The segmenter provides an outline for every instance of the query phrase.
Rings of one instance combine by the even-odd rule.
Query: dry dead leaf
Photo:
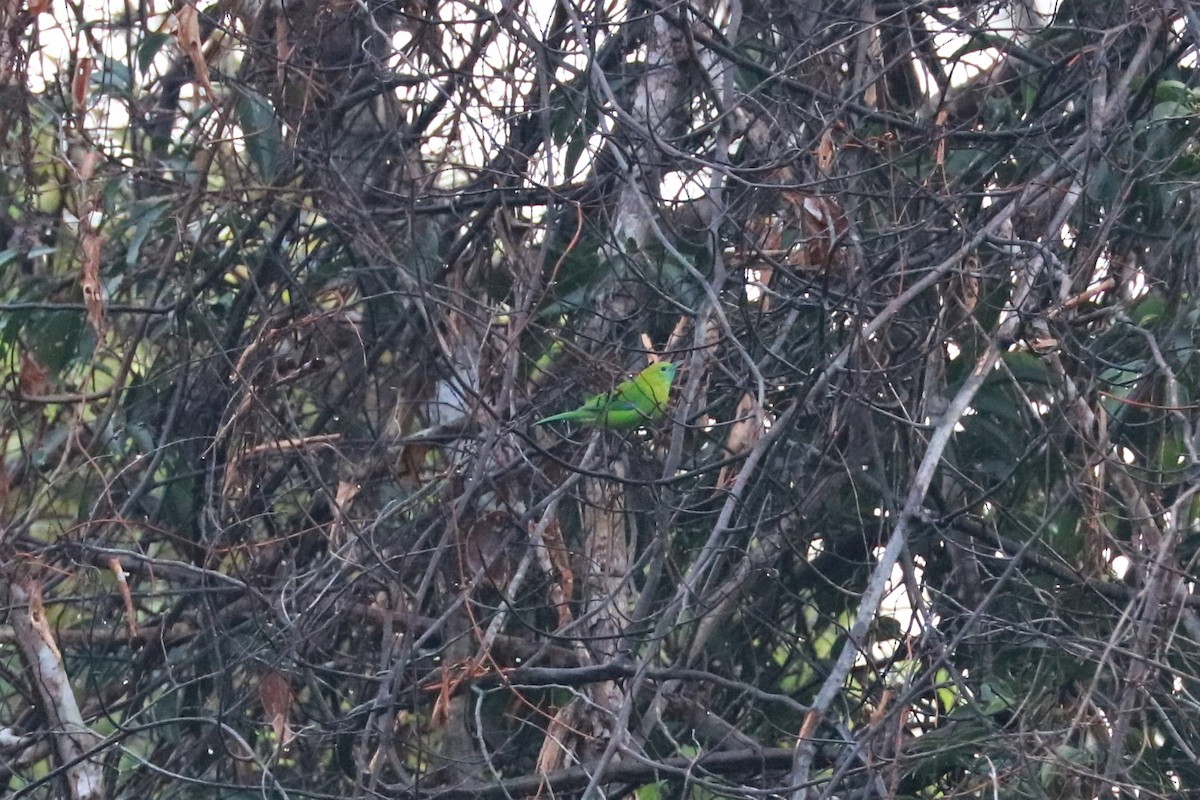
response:
[[[11,480],[9,472],[4,460],[0,458],[0,514],[5,518],[9,518],[9,510],[7,506],[7,502],[10,494]]]
[[[87,183],[94,176],[96,168],[102,160],[102,155],[97,151],[92,149],[72,148],[77,157],[74,162],[78,179],[81,184]],[[95,202],[94,193],[85,193],[87,199],[78,210],[78,216],[85,221],[88,214],[94,207]]]
[[[468,583],[477,577],[482,583],[502,589],[507,587],[519,559],[509,515],[501,511],[490,511],[481,515],[467,528],[459,532],[459,550],[461,574],[463,581]]]
[[[26,352],[22,357],[19,380],[19,390],[21,395],[27,397],[39,397],[45,395],[48,389],[48,371],[36,358],[32,353]]]
[[[127,627],[132,642],[138,635],[138,629],[136,609],[133,601],[125,572],[118,558],[114,556],[108,559],[108,566],[116,579],[126,612]]]
[[[414,488],[421,486],[421,476],[426,467],[426,461],[428,454],[432,449],[429,445],[414,443],[406,445],[402,448],[399,460],[399,474],[397,479],[401,486],[408,488]]]
[[[674,327],[669,337],[665,348],[665,352],[673,352],[680,349],[684,346],[684,337],[691,323],[692,317],[686,315],[680,317]]]
[[[286,69],[296,46],[291,40],[291,27],[287,14],[280,14],[276,16],[275,29],[276,61],[276,78],[278,85],[283,86],[286,75]]]
[[[583,721],[580,701],[572,701],[559,708],[548,724],[535,766],[535,774],[544,775],[555,771],[563,766],[569,753],[574,751],[577,742],[586,736],[580,728]]]
[[[1060,345],[1059,341],[1055,338],[1047,335],[1033,336],[1026,339],[1026,343],[1034,354],[1039,355],[1047,355],[1055,352],[1059,349]]]
[[[939,137],[934,149],[934,162],[939,168],[944,170],[945,166],[946,141],[944,137]],[[944,132],[945,125],[948,118],[947,110],[943,109],[937,115],[935,121],[935,125],[937,129]]]
[[[87,102],[89,95],[91,75],[94,67],[94,60],[86,57],[78,60],[72,80],[72,110],[77,119],[81,119],[87,109]]]
[[[557,519],[552,519],[543,531],[543,540],[549,562],[559,579],[552,584],[550,593],[552,603],[557,611],[560,630],[573,621],[569,603],[573,595],[574,575],[570,562],[569,553]]]
[[[834,160],[836,149],[834,144],[831,130],[827,128],[822,135],[821,140],[818,146],[816,155],[818,168],[822,175],[829,175],[834,164]]]
[[[729,433],[725,445],[726,452],[732,456],[741,455],[749,450],[760,440],[765,429],[763,410],[753,395],[745,393],[739,401],[735,414],[735,418],[729,429]],[[733,481],[738,465],[730,464],[722,467],[718,477],[717,486],[723,489],[729,486]]]
[[[966,269],[959,274],[958,281],[960,285],[959,300],[965,315],[971,315],[975,310],[980,294],[980,282],[977,276],[981,267],[976,257],[967,258]]]
[[[84,230],[81,243],[83,254],[83,261],[80,281],[89,324],[98,338],[102,336],[104,323],[104,311],[103,294],[100,278],[100,266],[103,238],[89,227]]]
[[[270,670],[263,675],[259,684],[259,695],[264,714],[271,725],[280,747],[285,747],[296,737],[290,726],[290,713],[294,700],[294,695],[290,682],[283,674],[275,670]]]
[[[178,29],[176,34],[181,49],[192,63],[196,80],[204,90],[208,101],[214,103],[216,96],[211,83],[207,62],[204,56],[200,32],[198,9],[189,3],[185,3],[177,12]]]
[[[357,482],[339,481],[335,496],[335,507],[332,521],[329,532],[329,538],[335,547],[343,544],[343,533],[347,516],[347,510],[353,500],[361,490],[361,486]]]

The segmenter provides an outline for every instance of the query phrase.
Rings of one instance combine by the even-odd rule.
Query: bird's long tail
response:
[[[574,410],[553,415],[539,420],[534,424],[540,425],[558,421],[568,421],[582,419],[586,417],[587,415],[577,410]]]

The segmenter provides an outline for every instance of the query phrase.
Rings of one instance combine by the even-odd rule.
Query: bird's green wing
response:
[[[598,420],[596,424],[601,427],[614,430],[629,430],[642,426],[647,420],[648,416],[628,403],[622,402],[615,402],[606,409],[602,418]]]

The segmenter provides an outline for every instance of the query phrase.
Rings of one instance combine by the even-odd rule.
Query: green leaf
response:
[[[1121,366],[1115,366],[1101,372],[1099,378],[1105,392],[1101,400],[1102,405],[1114,420],[1119,419],[1125,415],[1128,407],[1123,401],[1137,384],[1139,378],[1145,374],[1149,365],[1145,360],[1138,359]]]
[[[1186,118],[1191,115],[1191,108],[1175,101],[1167,101],[1156,104],[1151,113],[1151,118],[1157,120]]]
[[[1107,207],[1112,207],[1117,201],[1120,196],[1122,189],[1124,172],[1101,163],[1097,167],[1088,185],[1088,193],[1097,202]]]
[[[1134,324],[1140,327],[1145,327],[1152,324],[1161,318],[1166,310],[1166,301],[1162,296],[1155,293],[1146,295],[1135,303],[1129,312],[1131,320]]]
[[[1016,381],[1023,386],[1032,385],[1047,386],[1050,382],[1050,374],[1043,359],[1029,352],[1011,351],[1003,355],[1004,363]]]
[[[30,337],[30,343],[40,363],[50,370],[56,372],[61,371],[80,351],[83,337],[84,325],[84,314],[73,312],[56,312],[45,315],[41,324],[28,325],[26,329]]]
[[[38,442],[37,446],[30,455],[31,461],[37,469],[43,469],[55,463],[60,455],[59,450],[62,444],[71,436],[72,430],[70,425],[57,425],[45,437]]]
[[[126,433],[134,445],[140,453],[150,453],[154,451],[156,445],[153,433],[144,426],[139,424],[131,424],[126,427]]]
[[[661,790],[662,782],[650,784],[644,785],[634,791],[634,797],[638,800],[661,800]]]
[[[136,220],[136,226],[127,248],[125,262],[127,267],[135,267],[141,247],[154,225],[161,217],[170,204],[167,200],[141,201],[135,205],[131,217]]]
[[[874,623],[874,636],[877,641],[899,641],[903,636],[904,629],[901,623],[896,618],[888,616],[879,616]]]
[[[1176,80],[1165,80],[1159,82],[1155,88],[1155,99],[1159,102],[1168,102],[1185,103],[1189,97],[1188,87],[1183,82]]]
[[[51,246],[32,247],[27,253],[18,248],[10,248],[0,252],[0,268],[4,267],[20,258],[25,257],[32,259],[51,254],[55,252],[56,248]]]
[[[935,692],[943,712],[950,712],[959,706],[961,698],[960,693],[953,681],[950,672],[944,668],[936,671]]]
[[[278,176],[283,164],[284,143],[279,125],[273,107],[267,99],[247,88],[239,88],[236,108],[240,124],[243,130],[246,149],[249,158],[266,181],[271,182]]]
[[[92,76],[92,83],[98,94],[106,95],[127,96],[133,91],[133,75],[128,65],[121,61],[105,57],[101,69],[96,71]]]
[[[162,49],[173,37],[165,33],[148,33],[142,40],[140,45],[137,49],[136,57],[139,70],[142,74],[147,74],[155,58]]]

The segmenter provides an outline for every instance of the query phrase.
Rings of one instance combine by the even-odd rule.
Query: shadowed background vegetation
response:
[[[4,0],[0,7],[0,607],[0,784],[12,798],[843,798],[1156,798],[1200,791],[1200,620],[1193,579],[1200,542],[1198,125],[1200,18],[1188,3],[695,0],[687,3],[224,1],[211,5]],[[658,360],[679,365],[668,416],[632,433],[532,425]]]

